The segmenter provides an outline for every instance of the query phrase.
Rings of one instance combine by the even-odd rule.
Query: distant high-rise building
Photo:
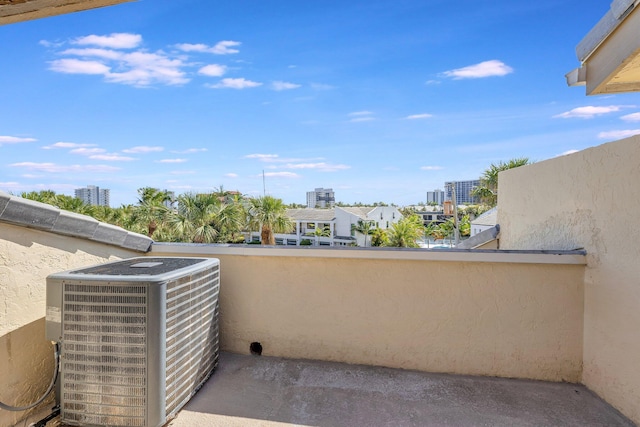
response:
[[[163,201],[163,205],[168,208],[172,208],[176,199],[175,192],[167,190],[163,190],[166,194],[167,195],[167,199]]]
[[[75,189],[75,197],[80,199],[84,202],[91,205],[104,206],[110,206],[110,189],[102,189],[96,186],[90,185],[84,188]]]
[[[445,200],[445,193],[444,191],[439,189],[435,189],[434,191],[427,191],[426,199],[426,203],[428,204],[432,203],[436,203],[437,205],[442,206]]]
[[[307,208],[330,208],[334,207],[335,203],[335,196],[333,190],[334,189],[315,188],[314,191],[307,192]]]
[[[475,204],[479,203],[479,199],[471,195],[471,191],[476,187],[480,186],[480,180],[467,180],[465,181],[445,182],[445,200],[452,200],[453,186],[455,185],[456,200],[456,204],[459,205]]]

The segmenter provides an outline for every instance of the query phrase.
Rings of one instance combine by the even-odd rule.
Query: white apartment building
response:
[[[91,205],[100,206],[110,206],[110,189],[102,189],[97,186],[89,185],[83,188],[75,189],[75,197],[80,199],[84,202]]]
[[[315,188],[314,191],[307,192],[307,208],[333,208],[335,204],[335,197],[333,189],[329,188]]]
[[[365,246],[365,235],[354,230],[359,221],[368,221],[372,223],[373,228],[387,229],[402,218],[402,215],[396,206],[378,206],[376,207],[335,207],[336,225],[336,238],[341,240],[347,238],[355,239],[358,246]],[[370,246],[370,236],[366,237],[366,246]]]
[[[360,221],[369,221],[372,225],[372,229],[378,228],[387,229],[403,217],[398,208],[391,206],[377,207],[336,207],[332,209],[288,209],[287,214],[295,224],[294,232],[286,234],[276,234],[276,245],[294,245],[298,246],[307,239],[312,246],[347,246],[352,245],[365,246],[365,235],[354,230]],[[260,232],[252,232],[249,240],[260,241]],[[327,236],[319,235],[315,230],[328,230]],[[371,238],[367,235],[366,246],[370,246]]]

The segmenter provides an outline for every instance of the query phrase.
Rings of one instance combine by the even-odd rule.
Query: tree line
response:
[[[261,244],[275,245],[275,233],[291,233],[296,225],[287,215],[287,205],[280,199],[269,196],[250,198],[235,192],[226,191],[221,187],[209,193],[185,193],[174,198],[171,192],[151,187],[138,188],[138,203],[134,205],[123,205],[117,208],[90,205],[77,198],[56,193],[50,190],[26,192],[19,195],[24,198],[49,204],[65,210],[94,217],[100,221],[118,226],[130,231],[146,235],[158,242],[215,243],[244,243],[246,232],[259,231]],[[388,229],[375,228],[370,221],[359,221],[352,229],[365,235],[365,246],[384,247],[419,247],[418,241],[430,237],[436,240],[451,238],[455,229],[455,219],[450,218],[443,222],[423,224],[422,218],[412,209],[400,209],[404,217]],[[529,158],[518,158],[490,165],[481,178],[481,186],[474,190],[474,195],[481,197],[484,205],[468,208],[458,220],[458,231],[462,237],[470,235],[470,215],[475,215],[497,204],[498,190],[498,172],[529,164]],[[326,230],[316,230],[316,236],[326,236]],[[376,206],[385,206],[384,202],[377,202]]]
[[[280,199],[269,196],[249,198],[235,192],[228,192],[221,188],[208,193],[185,193],[174,198],[170,192],[150,187],[143,187],[138,190],[138,202],[133,205],[123,205],[116,208],[87,204],[78,198],[54,192],[50,190],[26,192],[19,194],[24,198],[52,205],[65,210],[91,216],[100,221],[118,226],[130,231],[145,235],[159,242],[210,243],[244,243],[246,232],[260,231],[260,243],[268,245],[275,245],[275,233],[291,233],[296,225],[286,214],[288,206]],[[390,247],[418,247],[417,241],[427,235],[447,237],[451,232],[451,226],[424,227],[420,217],[410,212],[387,230],[375,228],[370,221],[359,221],[353,229],[365,235],[365,246]],[[317,229],[316,236],[327,236],[327,230]]]

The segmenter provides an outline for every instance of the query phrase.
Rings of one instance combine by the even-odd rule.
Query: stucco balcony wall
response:
[[[221,259],[221,336],[223,350],[248,354],[251,342],[260,342],[264,355],[342,362],[438,372],[579,382],[581,378],[584,256],[519,253],[365,249],[227,247],[212,245],[154,244],[149,256],[209,256]]]
[[[640,207],[640,135],[501,173],[499,179],[498,221],[501,227],[500,247],[506,249],[567,249],[584,248],[588,253],[585,273],[584,352],[583,383],[596,392],[636,423],[640,425],[640,338],[640,230],[638,226]]]
[[[221,333],[223,350],[247,354],[251,342],[261,342],[264,355],[354,363],[437,372],[579,382],[581,377],[582,354],[584,254],[580,253],[558,254],[531,252],[394,250],[354,248],[319,248],[154,244],[149,256],[194,256],[215,257],[221,259]],[[46,277],[51,273],[145,254],[122,247],[0,221],[0,295],[4,303],[0,308],[0,401],[20,406],[34,401],[47,388],[53,365],[51,347],[44,335]],[[13,426],[27,414],[0,411],[0,427]]]

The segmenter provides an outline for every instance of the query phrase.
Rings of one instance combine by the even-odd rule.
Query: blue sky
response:
[[[71,195],[75,188],[93,185],[111,189],[111,206],[137,202],[137,188],[148,186],[182,192],[204,192],[222,186],[254,197],[263,193],[263,170],[267,193],[291,203],[305,203],[305,192],[317,187],[334,188],[337,201],[367,203],[381,201],[403,205],[424,201],[427,191],[443,187],[443,181],[476,179],[490,163],[522,156],[538,161],[640,133],[640,104],[636,94],[586,97],[584,87],[568,88],[563,75],[579,66],[574,47],[608,10],[610,0],[501,0],[287,1],[143,0],[116,6],[0,27],[0,189],[11,193],[47,189]]]

